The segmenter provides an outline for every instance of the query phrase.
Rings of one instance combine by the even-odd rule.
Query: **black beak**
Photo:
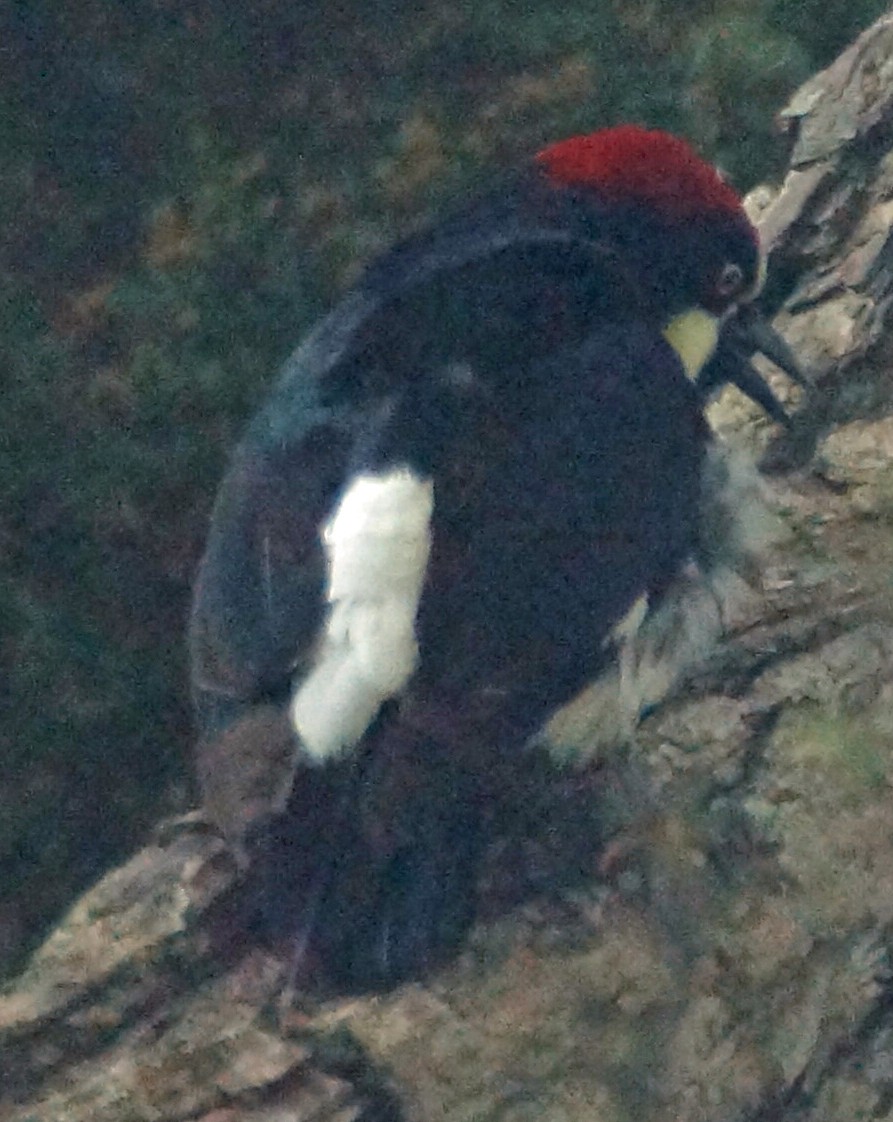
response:
[[[744,305],[725,321],[722,327],[715,352],[698,376],[697,387],[706,400],[714,391],[729,383],[733,384],[764,409],[769,417],[788,428],[792,427],[792,419],[767,383],[750,362],[754,353],[761,353],[800,386],[807,387],[809,383],[788,345],[763,317],[754,305]]]

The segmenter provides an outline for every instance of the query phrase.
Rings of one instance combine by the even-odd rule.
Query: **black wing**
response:
[[[221,731],[249,706],[284,700],[294,679],[312,658],[324,615],[326,567],[319,531],[351,475],[401,459],[430,475],[453,454],[475,460],[476,448],[453,449],[455,434],[466,427],[489,439],[481,430],[494,421],[491,404],[523,393],[518,380],[559,348],[572,354],[595,324],[611,320],[619,305],[635,308],[611,257],[590,228],[569,228],[566,214],[527,214],[522,196],[509,190],[385,254],[296,351],[235,454],[218,496],[196,586],[190,631],[193,689],[200,728],[205,735]]]
[[[362,985],[392,981],[428,966],[460,938],[473,913],[472,874],[482,845],[479,815],[503,769],[493,768],[603,666],[606,636],[640,594],[669,583],[693,547],[705,440],[700,398],[654,318],[631,298],[610,254],[593,241],[534,226],[527,238],[511,227],[492,241],[473,220],[467,229],[416,241],[384,258],[300,347],[241,444],[221,488],[196,589],[191,631],[193,685],[202,734],[198,765],[205,809],[257,874],[262,923],[272,932],[301,930],[295,960],[309,937],[333,972]],[[328,559],[319,533],[359,475],[382,476],[404,467],[433,485],[430,555],[417,615],[418,667],[398,705],[385,705],[349,767],[297,771],[290,702],[311,684],[330,615]]]

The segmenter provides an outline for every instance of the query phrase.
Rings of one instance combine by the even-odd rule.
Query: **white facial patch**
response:
[[[322,534],[329,567],[327,597],[330,607],[317,664],[296,689],[291,705],[291,721],[310,757],[320,762],[340,756],[358,742],[376,716],[383,702],[399,693],[414,672],[418,656],[415,622],[430,550],[430,526],[433,509],[433,484],[404,467],[383,474],[358,476],[349,487]]]

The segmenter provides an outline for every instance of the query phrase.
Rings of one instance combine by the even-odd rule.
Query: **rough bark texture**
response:
[[[750,406],[730,393],[715,409],[717,426],[762,454],[788,534],[764,560],[764,594],[741,599],[717,657],[681,693],[642,726],[634,745],[611,752],[585,774],[559,779],[526,806],[491,867],[494,881],[525,846],[542,868],[516,902],[491,907],[462,959],[430,981],[377,998],[327,999],[287,996],[287,961],[255,947],[239,928],[237,871],[222,842],[189,821],[166,827],[159,838],[81,899],[0,999],[0,1122],[173,1122],[295,1122],[549,1120],[556,1122],[831,1122],[893,1118],[893,756],[893,347],[884,336],[893,286],[893,14],[866,32],[833,66],[807,83],[780,116],[791,136],[791,166],[781,190],[752,197],[773,250],[771,271],[779,324],[815,379],[792,440],[779,440]]]

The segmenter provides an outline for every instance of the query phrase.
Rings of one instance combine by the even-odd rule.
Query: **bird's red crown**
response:
[[[688,142],[671,134],[634,125],[623,125],[567,139],[548,146],[537,154],[536,160],[554,184],[570,187],[589,187],[612,199],[636,199],[646,202],[671,217],[688,218],[708,210],[744,214],[740,198],[713,167],[699,156]]]

